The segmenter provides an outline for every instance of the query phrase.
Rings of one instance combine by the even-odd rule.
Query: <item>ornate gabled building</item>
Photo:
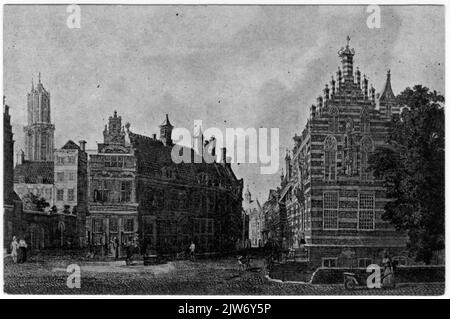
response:
[[[199,252],[206,253],[216,252],[234,248],[236,242],[240,237],[241,230],[242,194],[242,180],[238,180],[234,174],[229,163],[207,163],[203,161],[199,163],[174,163],[170,155],[174,145],[171,138],[172,126],[167,115],[165,120],[160,126],[160,136],[149,137],[131,132],[129,123],[122,127],[121,119],[115,112],[104,132],[105,143],[98,145],[98,154],[90,155],[89,164],[90,185],[89,190],[90,196],[88,230],[90,243],[106,246],[115,236],[122,245],[135,238],[139,238],[142,249],[162,254],[173,254],[185,251],[189,245],[190,241],[194,241]],[[183,148],[183,152],[191,152],[192,158],[196,153],[191,149]]]
[[[368,166],[368,159],[377,147],[384,145],[391,117],[399,113],[399,108],[395,101],[395,96],[392,90],[389,70],[385,87],[378,100],[374,88],[368,86],[368,81],[357,68],[353,72],[353,58],[356,52],[347,45],[337,52],[342,61],[343,72],[339,67],[336,76],[336,80],[332,77],[330,86],[326,85],[322,96],[317,98],[317,105],[311,105],[309,118],[301,136],[295,135],[292,155],[288,153],[286,157],[286,175],[282,177],[282,188],[279,200],[280,208],[286,210],[286,239],[292,247],[298,246],[299,240],[306,243],[305,247],[309,250],[309,261],[316,266],[333,267],[346,263],[344,256],[354,255],[354,262],[361,266],[380,261],[382,251],[386,249],[395,256],[404,253],[406,246],[407,236],[382,219],[384,207],[388,200],[382,182],[374,178]]]
[[[122,124],[122,119],[115,111],[114,115],[109,117],[108,123],[103,132],[104,142],[98,144],[97,153],[89,155],[88,168],[89,183],[88,202],[90,215],[87,219],[87,240],[90,245],[97,248],[98,253],[107,254],[104,248],[116,240],[120,244],[119,255],[124,254],[123,246],[137,238],[137,208],[136,187],[137,183],[136,172],[136,158],[130,143],[125,141],[125,130]]]

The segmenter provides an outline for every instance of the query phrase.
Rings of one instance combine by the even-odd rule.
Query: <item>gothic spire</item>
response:
[[[386,81],[385,86],[382,93],[380,97],[380,101],[382,101],[391,100],[395,98],[395,93],[394,95],[391,85],[390,69],[387,72],[387,77]]]
[[[160,127],[164,126],[173,127],[169,120],[168,114],[166,114],[165,120],[163,122],[160,126]]]

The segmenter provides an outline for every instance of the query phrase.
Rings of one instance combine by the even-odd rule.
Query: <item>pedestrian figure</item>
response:
[[[19,244],[18,244],[16,236],[13,236],[13,238],[11,244],[11,255],[14,263],[17,263],[18,252],[19,248]]]
[[[383,271],[382,280],[382,287],[385,288],[393,287],[394,285],[394,272],[392,259],[390,257],[387,251],[384,251],[384,256],[382,260]]]
[[[132,252],[131,250],[132,248],[129,242],[126,242],[125,245],[125,249],[126,257],[125,262],[126,260],[126,265],[129,265],[131,262],[132,256]]]
[[[114,256],[116,260],[118,259],[119,255],[119,243],[117,237],[114,237],[113,243],[114,247]]]
[[[191,241],[191,243],[189,247],[190,255],[190,259],[191,261],[195,261],[195,245],[193,241]]]
[[[26,241],[22,238],[21,238],[18,245],[20,252],[20,263],[25,263],[27,259],[27,246]]]

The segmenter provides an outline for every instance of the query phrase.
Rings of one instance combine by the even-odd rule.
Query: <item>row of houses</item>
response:
[[[171,135],[173,127],[167,115],[160,127],[160,138],[141,135],[132,131],[129,123],[123,125],[121,116],[114,111],[103,131],[103,143],[99,143],[96,151],[86,151],[86,141],[76,143],[70,140],[60,148],[53,150],[54,126],[51,122],[50,95],[38,78],[39,82],[28,94],[28,122],[25,128],[25,149],[18,156],[16,165],[13,169],[13,137],[8,105],[4,105],[5,161],[5,209],[5,248],[13,236],[24,237],[36,249],[55,247],[89,247],[107,255],[113,246],[120,246],[119,255],[123,254],[125,245],[134,244],[160,254],[178,253],[185,250],[193,240],[199,252],[209,253],[234,249],[242,233],[242,196],[243,180],[236,177],[226,156],[226,149],[221,150],[222,158],[217,158],[213,140],[205,141],[202,135],[198,137],[201,151],[183,147],[181,151],[190,153],[192,158],[200,156],[200,160],[177,164],[171,159],[171,152],[174,145]],[[213,162],[205,162],[199,154],[204,151],[216,158]]]

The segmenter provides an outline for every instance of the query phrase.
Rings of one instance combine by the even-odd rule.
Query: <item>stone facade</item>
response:
[[[353,73],[353,57],[356,52],[347,45],[339,51],[343,66],[343,72],[338,68],[336,81],[333,76],[329,87],[325,85],[324,96],[317,97],[317,104],[311,107],[311,115],[301,136],[294,135],[294,148],[286,154],[286,175],[282,177],[279,204],[286,215],[286,239],[290,247],[297,247],[301,241],[309,251],[310,262],[316,266],[334,267],[343,265],[344,260],[351,259],[360,265],[379,261],[383,250],[388,250],[393,256],[404,254],[408,237],[404,233],[396,231],[392,225],[381,218],[388,200],[381,181],[374,178],[368,167],[368,160],[371,154],[376,148],[384,145],[391,117],[399,113],[391,86],[389,71],[384,90],[378,99],[372,86],[369,90],[367,78],[361,78],[361,73],[358,68]]]
[[[53,201],[54,205],[58,211],[77,216],[77,229],[78,237],[77,241],[82,248],[86,245],[86,225],[88,185],[87,168],[87,154],[85,151],[85,141],[80,141],[80,146],[69,140],[62,148],[55,151],[54,174],[54,192]]]
[[[113,116],[109,117],[109,122],[103,131],[104,143],[99,143],[97,153],[89,156],[88,170],[89,180],[89,211],[90,215],[87,220],[87,242],[105,255],[115,253],[109,246],[115,242],[119,245],[119,255],[125,254],[124,246],[132,241],[137,237],[138,223],[137,217],[138,213],[137,209],[138,205],[136,197],[136,158],[132,148],[125,140],[125,134],[121,118],[115,111]]]
[[[104,133],[105,143],[99,145],[98,154],[90,155],[89,163],[90,189],[90,220],[91,242],[108,244],[113,236],[117,236],[121,244],[138,236],[142,250],[149,253],[172,254],[183,252],[189,247],[190,242],[194,240],[198,253],[207,253],[233,249],[240,236],[242,228],[242,181],[236,178],[229,163],[206,163],[202,160],[198,163],[184,163],[176,164],[172,161],[171,154],[174,145],[171,137],[172,125],[167,117],[160,127],[160,138],[150,137],[131,132],[129,124],[122,126],[121,117],[114,113]],[[102,221],[102,232],[94,232],[94,220]],[[111,219],[117,232],[111,233]],[[182,149],[194,156],[195,152],[190,149]]]

